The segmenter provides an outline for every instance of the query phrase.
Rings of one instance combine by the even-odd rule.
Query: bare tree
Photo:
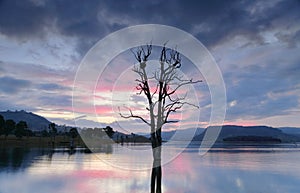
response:
[[[185,79],[180,75],[178,70],[181,66],[181,54],[175,49],[168,49],[165,44],[161,50],[159,60],[159,67],[153,74],[149,75],[146,70],[148,60],[152,52],[152,44],[142,46],[132,51],[138,63],[138,64],[134,66],[133,70],[138,76],[136,89],[139,95],[145,94],[148,102],[147,110],[149,111],[149,117],[147,118],[134,114],[130,108],[128,115],[120,113],[120,116],[124,118],[132,118],[139,119],[149,126],[151,129],[151,138],[153,157],[153,165],[151,179],[151,193],[155,193],[155,184],[156,186],[156,193],[161,193],[161,148],[162,142],[161,131],[164,124],[178,122],[175,120],[169,120],[170,114],[180,110],[185,105],[191,105],[195,107],[199,107],[190,103],[185,100],[187,95],[180,97],[177,96],[177,92],[184,86],[201,82],[201,80]],[[156,82],[155,88],[151,88],[149,81],[152,80]]]

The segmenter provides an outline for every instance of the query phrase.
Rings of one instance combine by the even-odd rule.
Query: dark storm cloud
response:
[[[4,76],[5,77],[0,77],[0,92],[2,92],[8,94],[15,94],[24,89],[26,89],[31,86],[31,82],[27,80],[17,79],[16,79],[12,77]]]
[[[5,35],[21,41],[27,41],[32,39],[44,37],[50,33],[59,33],[66,36],[78,38],[78,51],[80,51],[82,45],[84,49],[84,44],[80,42],[91,42],[91,46],[99,37],[103,36],[103,32],[105,31],[105,27],[102,22],[98,20],[97,15],[99,8],[100,1],[54,1],[44,1],[26,0],[22,1],[14,0],[2,0],[0,3],[0,32]]]
[[[66,33],[90,37],[93,35],[105,34],[129,25],[143,23],[157,23],[175,26],[192,33],[195,35],[208,46],[212,46],[224,41],[237,35],[242,35],[257,43],[262,44],[263,42],[260,32],[266,30],[270,30],[282,27],[287,30],[294,22],[299,20],[300,16],[299,10],[300,4],[298,1],[284,1],[271,4],[267,2],[253,1],[246,2],[236,1],[211,1],[207,2],[195,1],[157,1],[151,2],[129,1],[103,1],[101,5],[95,5],[91,8],[87,6],[86,10],[90,11],[87,17],[80,17],[82,21],[80,25],[71,21],[70,24],[74,27],[68,28],[64,21],[59,29],[64,29]]]
[[[49,25],[51,12],[45,7],[34,3],[29,1],[7,0],[2,0],[0,3],[0,32],[5,35],[15,37],[21,39],[27,38],[38,35],[38,36],[43,35],[46,31],[47,26]]]
[[[94,43],[108,33],[129,25],[145,23],[157,23],[175,26],[192,33],[198,37],[207,46],[215,45],[237,35],[242,35],[258,43],[263,43],[263,39],[260,34],[261,31],[282,27],[288,31],[293,23],[299,20],[300,14],[299,10],[300,6],[299,1],[282,1],[278,3],[266,1],[216,1],[173,1],[169,0],[163,1],[149,1],[145,2],[137,1],[52,1],[21,1],[5,0],[0,2],[0,29],[1,33],[6,35],[20,38],[38,36],[53,30],[67,36],[71,36],[78,37],[78,52],[82,53],[88,49]],[[299,39],[299,33],[289,35],[287,39]]]

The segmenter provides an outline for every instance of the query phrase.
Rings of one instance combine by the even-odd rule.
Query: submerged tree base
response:
[[[161,187],[162,177],[161,160],[161,147],[162,149],[161,143],[161,139],[160,141],[160,145],[152,149],[153,155],[153,162],[151,176],[151,193],[161,193]],[[157,144],[152,144],[155,145]]]

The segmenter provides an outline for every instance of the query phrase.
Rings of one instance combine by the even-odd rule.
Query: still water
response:
[[[50,193],[125,193],[149,192],[151,170],[146,167],[151,166],[151,160],[147,155],[135,157],[131,153],[134,148],[115,145],[108,146],[95,153],[88,153],[83,150],[70,151],[66,149],[44,149],[4,148],[0,149],[0,193],[31,193],[35,192]],[[196,147],[189,147],[163,166],[163,179],[162,188],[164,193],[300,193],[300,149],[296,147],[253,147],[215,148],[203,156],[199,155]],[[136,149],[148,148],[144,145],[135,146]],[[177,147],[169,147],[169,152]],[[131,163],[135,167],[128,167]]]

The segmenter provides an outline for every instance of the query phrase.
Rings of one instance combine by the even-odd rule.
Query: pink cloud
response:
[[[95,108],[95,112],[99,115],[107,114],[111,114],[114,113],[112,106],[106,105],[96,105]]]
[[[66,107],[65,110],[71,111],[75,110],[73,111],[77,113],[94,114],[95,113],[99,115],[108,114],[114,113],[113,112],[113,110],[111,106],[107,105],[108,106],[104,105],[94,105],[96,106],[86,107],[72,107],[74,108],[70,107]],[[94,107],[96,108],[93,108]]]

